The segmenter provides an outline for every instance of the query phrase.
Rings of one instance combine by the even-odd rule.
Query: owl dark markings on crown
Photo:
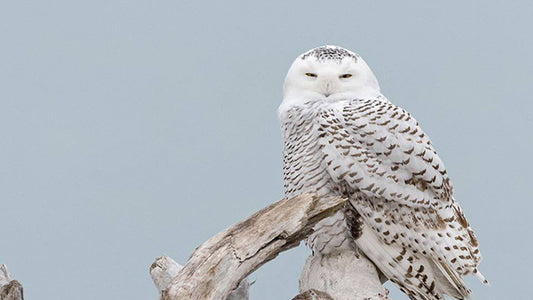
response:
[[[336,47],[329,47],[325,46],[323,47],[319,47],[312,50],[302,55],[300,59],[304,60],[309,57],[314,57],[318,61],[322,61],[329,60],[336,61],[339,63],[345,58],[352,58],[357,63],[358,55],[345,49]]]

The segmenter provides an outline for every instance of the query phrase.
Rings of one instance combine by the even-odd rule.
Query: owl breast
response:
[[[326,157],[319,142],[322,132],[316,121],[316,115],[320,110],[320,103],[309,102],[304,105],[290,108],[284,115],[281,124],[284,144],[283,155],[283,162],[285,197],[290,198],[305,192],[316,192],[319,196],[328,195],[346,196],[349,191],[335,183],[327,172]],[[358,230],[357,220],[359,216],[348,203],[346,208],[321,221],[314,226],[314,231],[305,242],[312,249],[314,253],[329,254],[347,249],[355,249],[354,236]]]

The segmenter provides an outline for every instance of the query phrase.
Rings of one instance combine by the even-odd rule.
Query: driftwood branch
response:
[[[345,199],[338,197],[319,197],[308,193],[294,198],[281,200],[265,208],[243,221],[219,233],[196,249],[185,266],[181,269],[166,288],[162,292],[162,300],[195,299],[226,299],[245,277],[270,260],[274,258],[281,252],[296,246],[311,233],[314,225],[321,220],[333,214],[344,205]]]
[[[150,274],[160,294],[166,289],[174,277],[178,275],[179,272],[183,267],[171,258],[165,255],[157,258],[150,268]],[[238,287],[232,291],[226,300],[249,300],[249,287],[252,285],[245,279],[240,282]]]
[[[3,263],[0,267],[0,300],[23,300],[23,289],[21,284],[17,280],[13,280],[7,268]]]
[[[161,294],[164,289],[166,289],[172,280],[179,272],[183,267],[176,262],[171,258],[167,256],[163,256],[157,258],[151,266],[149,271],[152,278],[156,287],[160,294]]]

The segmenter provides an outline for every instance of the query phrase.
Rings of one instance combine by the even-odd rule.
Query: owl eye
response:
[[[317,76],[317,74],[313,73],[305,73],[306,76],[316,78]]]
[[[348,78],[352,77],[352,74],[342,74],[344,75],[340,75],[339,78]]]

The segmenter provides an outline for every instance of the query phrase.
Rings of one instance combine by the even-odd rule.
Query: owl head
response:
[[[313,100],[324,98],[326,100],[332,101],[339,99],[369,97],[374,97],[380,94],[380,88],[378,82],[373,73],[363,59],[357,54],[339,46],[331,46],[327,45],[312,49],[298,56],[291,66],[287,73],[283,87],[283,94],[284,102],[289,101],[297,101],[302,99]]]

